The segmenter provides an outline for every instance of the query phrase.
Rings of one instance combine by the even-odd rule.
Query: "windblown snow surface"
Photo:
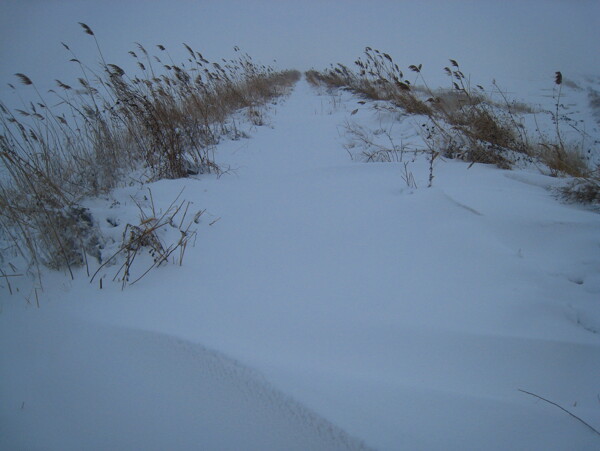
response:
[[[227,174],[123,188],[86,204],[108,237],[114,224],[139,221],[135,200],[144,206],[150,189],[157,209],[165,209],[178,194],[206,211],[200,218],[195,245],[187,248],[183,266],[164,265],[123,290],[112,279],[119,266],[104,267],[92,284],[82,269],[72,281],[63,274],[46,273],[43,291],[9,294],[5,282],[0,292],[0,448],[5,450],[78,449],[332,450],[337,449],[583,450],[600,449],[600,437],[580,421],[555,406],[520,391],[525,390],[555,402],[594,427],[600,428],[600,215],[583,207],[559,202],[550,189],[562,183],[532,167],[505,171],[490,166],[438,159],[435,163],[433,187],[427,189],[428,161],[404,157],[418,187],[409,188],[403,180],[404,163],[361,163],[348,145],[344,124],[350,120],[377,128],[382,117],[350,95],[319,92],[301,80],[292,94],[269,112],[267,126],[250,129],[251,138],[225,142],[216,150],[220,165],[231,168]],[[401,118],[391,133],[408,148],[423,144],[415,119]]]

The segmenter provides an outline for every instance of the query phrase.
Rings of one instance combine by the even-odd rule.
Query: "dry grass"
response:
[[[589,176],[585,178],[577,178],[566,185],[559,190],[561,197],[567,201],[598,206],[600,205],[600,177],[596,176]]]
[[[196,231],[192,228],[193,224],[197,224],[204,211],[199,211],[194,214],[189,214],[190,202],[182,201],[178,202],[179,195],[164,212],[159,213],[154,204],[152,193],[149,189],[149,195],[151,202],[149,210],[145,209],[137,203],[140,214],[139,224],[127,224],[124,230],[122,243],[118,250],[105,261],[96,271],[91,278],[92,282],[106,266],[116,262],[118,256],[123,256],[124,261],[113,277],[113,281],[117,280],[121,282],[123,288],[140,280],[154,268],[168,262],[171,256],[178,251],[177,263],[181,266],[188,244],[195,239]],[[146,267],[138,270],[136,275],[132,274],[139,268],[134,268],[134,264],[142,251],[147,251],[153,261]],[[175,231],[176,240],[167,241],[161,235],[170,230]]]
[[[343,87],[352,91],[367,99],[388,101],[410,114],[423,114],[427,115],[431,113],[431,108],[410,89],[410,81],[404,79],[403,73],[388,54],[367,48],[365,52],[365,60],[358,59],[355,63],[359,68],[358,72],[353,71],[344,65],[338,64],[323,72],[310,71],[306,72],[306,78],[312,85],[324,85],[337,88]]]
[[[409,157],[414,159],[415,155],[422,152],[402,144],[398,145],[393,138],[391,129],[381,128],[374,131],[355,122],[351,122],[347,121],[344,127],[348,142],[344,145],[352,159],[357,159],[364,162],[403,162],[405,158]]]
[[[548,144],[542,143],[537,154],[538,159],[544,163],[551,171],[551,175],[556,176],[561,176],[566,175],[579,178],[590,176],[590,170],[581,153],[576,147],[569,147],[554,143]]]
[[[457,62],[451,59],[451,68],[446,66],[445,71],[451,78],[454,89],[432,91],[421,74],[422,65],[412,65],[407,69],[414,74],[419,85],[410,82],[390,55],[367,47],[365,51],[365,58],[356,60],[357,72],[353,71],[342,65],[335,66],[323,72],[307,72],[307,79],[314,84],[324,84],[331,87],[344,87],[366,98],[374,100],[385,100],[407,114],[426,116],[437,131],[435,150],[449,157],[460,157],[472,162],[493,163],[503,167],[509,167],[508,161],[501,155],[504,148],[527,153],[529,145],[520,129],[512,111],[505,111],[503,115],[486,96],[482,88],[471,89]]]
[[[389,54],[367,47],[363,57],[355,61],[356,71],[339,64],[321,72],[310,71],[305,75],[311,84],[347,89],[365,98],[386,101],[406,114],[427,116],[427,123],[421,132],[431,153],[438,153],[449,158],[460,158],[470,162],[493,164],[506,169],[512,168],[511,153],[536,158],[546,166],[553,175],[584,176],[589,171],[578,146],[564,144],[558,124],[561,120],[560,104],[560,89],[564,79],[559,71],[556,75],[556,110],[550,113],[556,126],[555,136],[551,139],[540,136],[536,141],[530,138],[524,126],[523,115],[537,113],[534,109],[527,105],[509,100],[504,92],[496,84],[494,95],[500,97],[500,102],[494,100],[482,86],[472,84],[464,75],[458,62],[453,59],[444,70],[454,88],[431,90],[423,76],[421,65],[409,65],[408,70],[414,77],[412,84]],[[593,103],[597,98],[592,93],[589,97]]]
[[[0,228],[11,250],[24,256],[32,267],[48,266],[69,269],[82,265],[89,255],[98,256],[95,250],[102,239],[93,224],[93,219],[79,204],[82,198],[108,191],[121,183],[125,175],[136,169],[145,171],[147,181],[221,171],[213,159],[214,147],[223,136],[234,132],[229,117],[244,107],[260,115],[263,105],[286,92],[301,76],[297,71],[276,72],[272,68],[257,64],[247,55],[238,52],[238,58],[213,64],[185,44],[189,57],[186,63],[174,64],[163,45],[157,46],[158,55],[151,55],[140,43],[130,54],[139,71],[131,75],[119,66],[105,62],[93,29],[81,23],[83,31],[96,42],[101,63],[99,70],[91,70],[63,43],[82,75],[74,84],[56,80],[57,87],[48,94],[48,99],[39,92],[34,82],[24,74],[16,74],[18,80],[36,99],[19,109],[10,110],[0,102],[0,166],[5,175],[0,180]],[[161,58],[169,59],[169,64],[163,63]]]

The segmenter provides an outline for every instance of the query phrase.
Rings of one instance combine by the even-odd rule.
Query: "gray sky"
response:
[[[313,0],[281,1],[102,0],[0,0],[0,98],[6,99],[6,82],[15,82],[14,72],[25,72],[43,89],[48,89],[56,77],[68,82],[76,75],[74,65],[66,62],[70,58],[59,43],[64,40],[83,59],[92,65],[97,60],[93,42],[76,24],[80,21],[93,27],[108,62],[126,65],[130,58],[127,54],[137,40],[149,48],[159,43],[167,46],[176,59],[185,56],[181,43],[186,42],[211,60],[233,57],[233,46],[238,45],[257,61],[283,68],[321,68],[336,62],[352,64],[367,45],[390,53],[401,67],[423,63],[425,76],[435,85],[444,82],[442,70],[449,58],[458,59],[465,73],[471,74],[475,83],[488,84],[494,77],[500,81],[552,79],[554,72],[600,74],[600,0],[443,1],[343,1]]]

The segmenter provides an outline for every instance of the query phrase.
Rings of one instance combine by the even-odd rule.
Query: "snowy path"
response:
[[[103,325],[83,334],[89,348],[115,326],[115,338],[101,350],[126,349],[132,356],[151,354],[154,366],[163,361],[173,374],[152,380],[161,371],[140,366],[121,350],[117,360],[74,354],[94,371],[104,367],[108,378],[120,373],[121,362],[146,385],[123,400],[107,386],[115,406],[140,399],[146,413],[162,404],[146,400],[147,391],[175,393],[186,408],[172,413],[187,421],[167,431],[186,437],[196,429],[218,430],[227,414],[240,425],[239,449],[310,449],[361,446],[318,415],[377,449],[591,449],[600,445],[599,437],[565,413],[519,392],[521,388],[548,397],[600,429],[600,314],[600,215],[557,203],[542,186],[552,182],[542,176],[478,166],[469,169],[459,162],[438,163],[434,188],[407,192],[396,164],[359,164],[348,159],[338,129],[356,103],[333,105],[330,97],[317,95],[302,80],[291,97],[273,112],[273,128],[259,128],[252,139],[227,143],[220,150],[223,160],[235,170],[217,180],[161,181],[152,187],[157,202],[167,205],[185,184],[185,196],[220,221],[200,229],[196,247],[188,250],[183,267],[164,268],[122,292],[115,286],[101,291],[80,280],[68,285],[55,281],[47,290],[47,310]],[[252,416],[234,414],[262,400],[252,389],[241,408],[229,390],[256,377],[244,369],[230,387],[227,380],[202,374],[206,360],[220,361],[209,348],[259,372],[273,388],[276,400],[293,397],[289,410],[315,413],[274,415],[280,400],[270,404],[253,425],[243,422]],[[25,319],[10,308],[0,317],[2,341],[22,336],[17,330]],[[198,372],[202,376],[185,384],[217,385],[216,391],[187,398],[172,386]],[[158,338],[183,340],[196,360],[192,364]],[[237,434],[233,426],[210,437],[211,449],[235,449],[235,439],[218,447],[219,439]],[[190,416],[221,405],[220,396],[233,408],[188,421]],[[270,424],[274,442],[261,442],[255,433]],[[420,182],[428,176],[423,163],[415,162],[412,169]],[[42,342],[32,345],[36,352],[51,353],[54,345]],[[36,325],[50,336],[61,327]],[[96,386],[92,378],[82,385],[87,394]],[[24,365],[9,373],[11,377],[32,369]],[[73,364],[63,352],[60,368]],[[0,392],[16,402],[20,394]],[[0,413],[18,423],[5,408]],[[305,447],[311,436],[318,445]],[[134,382],[117,377],[125,385]]]

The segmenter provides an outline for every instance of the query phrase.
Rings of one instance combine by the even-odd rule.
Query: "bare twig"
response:
[[[404,168],[403,174],[401,175],[407,186],[411,189],[416,189],[418,188],[416,182],[412,173],[408,168],[408,162],[404,162],[403,164]]]
[[[519,391],[527,394],[542,400],[559,408],[588,427],[589,428],[594,432],[599,435],[600,435],[600,431],[599,431],[592,426],[591,425],[558,404],[540,396],[536,394],[520,389],[518,389]]]
[[[23,275],[21,274],[6,274],[2,268],[0,268],[0,277],[1,277],[5,278],[9,291],[9,292],[12,296],[13,293],[9,278],[10,277],[19,277]]]

